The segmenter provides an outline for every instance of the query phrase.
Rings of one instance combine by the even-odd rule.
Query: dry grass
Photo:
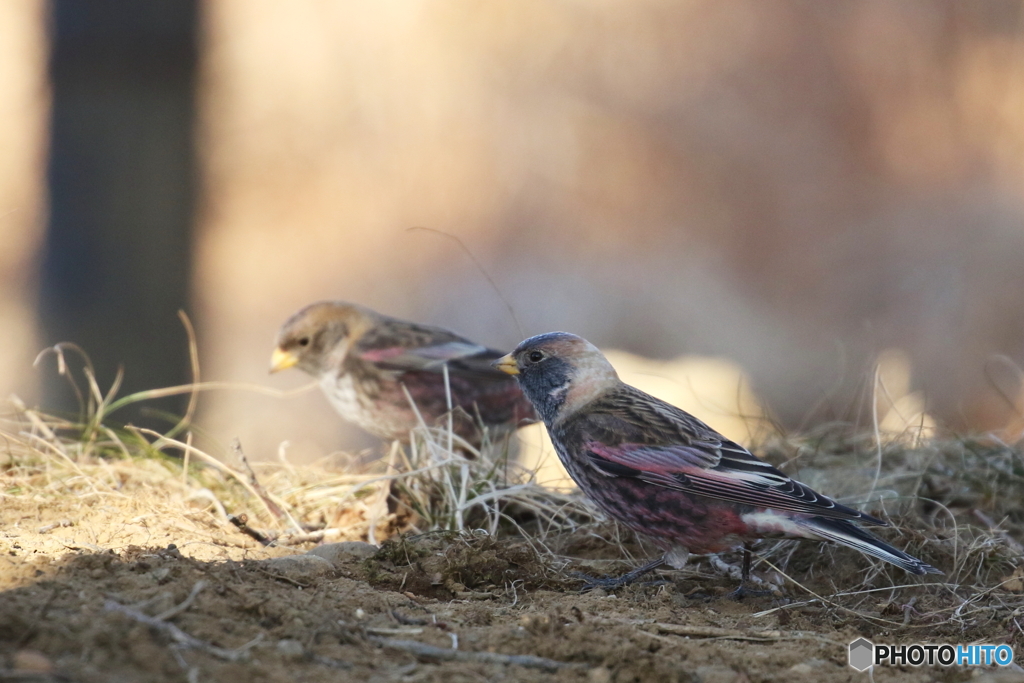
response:
[[[200,381],[194,341],[192,347],[194,383],[117,397],[120,377],[104,392],[98,385],[87,355],[75,345],[61,344],[39,354],[56,356],[58,372],[69,380],[81,404],[79,420],[62,419],[12,401],[0,422],[5,497],[18,495],[69,496],[117,494],[134,475],[144,473],[148,490],[163,489],[194,509],[203,508],[267,545],[293,545],[328,540],[366,540],[375,544],[399,532],[439,530],[468,531],[482,530],[491,535],[511,532],[527,536],[521,525],[529,524],[529,537],[541,541],[550,533],[570,531],[591,518],[594,511],[577,496],[554,492],[535,483],[530,472],[509,461],[509,443],[488,444],[478,450],[459,440],[450,429],[430,428],[421,420],[408,446],[393,442],[387,458],[354,471],[337,471],[320,464],[300,466],[289,463],[282,448],[278,462],[250,463],[237,440],[233,447],[236,463],[225,462],[193,446],[191,420],[200,391],[239,386]],[[184,393],[191,395],[185,415],[165,433],[129,426],[117,427],[111,413],[133,403]],[[84,358],[82,377],[74,378],[66,356],[72,352]],[[182,317],[191,337],[191,327]]]
[[[359,472],[333,471],[322,465],[295,466],[283,456],[274,463],[248,463],[240,447],[236,448],[237,463],[227,464],[192,446],[191,415],[199,390],[213,386],[195,381],[192,385],[117,398],[117,383],[104,392],[97,386],[86,361],[81,419],[69,422],[11,402],[0,424],[2,499],[54,500],[71,496],[105,498],[161,492],[165,514],[195,520],[202,517],[232,524],[267,545],[288,546],[326,540],[367,540],[377,543],[400,532],[423,532],[440,529],[524,538],[550,557],[568,546],[565,537],[602,538],[613,556],[625,555],[617,531],[576,495],[546,490],[509,459],[507,444],[491,444],[466,458],[451,431],[419,426],[409,447],[393,444],[388,457]],[[789,601],[753,615],[757,618],[812,609],[873,628],[955,634],[978,640],[998,638],[1024,648],[1024,460],[1020,448],[990,437],[879,441],[876,434],[832,425],[795,437],[776,439],[759,449],[769,460],[806,483],[866,507],[894,523],[880,532],[887,540],[947,572],[944,577],[911,577],[888,565],[841,547],[803,542],[765,542],[758,547],[755,571],[784,585]],[[110,413],[129,403],[185,391],[193,395],[186,416],[165,433],[111,426]],[[682,572],[683,580],[715,578],[707,559]],[[74,347],[53,348],[61,372],[68,373],[63,355]]]
[[[885,563],[835,545],[788,541],[769,542],[759,548],[759,570],[784,577],[807,596],[785,606],[786,610],[817,604],[836,614],[860,620],[868,630],[916,631],[932,637],[941,634],[1024,645],[1024,558],[1020,541],[1024,536],[1024,457],[1019,446],[1004,444],[994,437],[937,437],[925,440],[896,438],[880,445],[872,432],[829,424],[812,432],[764,445],[765,457],[793,475],[813,485],[829,480],[832,489],[845,488],[844,502],[859,504],[891,523],[891,528],[875,531],[895,545],[945,571],[945,576],[913,577]],[[776,612],[780,607],[758,613],[759,618]]]

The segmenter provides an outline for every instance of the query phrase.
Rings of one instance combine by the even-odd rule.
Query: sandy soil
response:
[[[72,498],[9,490],[3,501],[0,546],[0,680],[77,681],[446,681],[703,681],[711,683],[770,681],[869,681],[847,666],[846,644],[863,634],[908,642],[951,635],[940,622],[916,616],[944,606],[923,602],[943,600],[914,587],[880,593],[852,613],[839,605],[803,604],[810,596],[797,587],[784,588],[784,597],[721,598],[736,583],[702,564],[665,576],[666,584],[580,594],[572,570],[613,571],[625,566],[595,557],[620,557],[618,549],[590,531],[557,538],[558,553],[582,559],[566,563],[538,553],[526,542],[447,533],[395,538],[376,548],[360,542],[294,548],[264,547],[201,506],[190,509],[162,488],[146,485],[146,462],[121,492],[98,491]],[[875,670],[874,681],[967,681],[971,671],[905,667]],[[823,553],[806,543],[794,565],[851,566],[860,560],[853,555]],[[955,636],[958,641],[1007,639],[1008,624],[996,618]],[[829,594],[825,575],[812,586]],[[921,599],[913,609],[900,609],[917,595]]]

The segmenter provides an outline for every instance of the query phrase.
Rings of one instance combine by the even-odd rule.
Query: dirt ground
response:
[[[927,608],[923,601],[943,599],[914,586],[923,581],[908,577],[911,587],[879,592],[851,612],[837,602],[806,602],[814,597],[790,584],[780,595],[736,600],[720,597],[736,583],[700,561],[687,570],[663,575],[668,583],[580,594],[572,570],[617,571],[626,565],[592,559],[567,562],[540,555],[525,541],[495,540],[485,534],[436,533],[390,539],[378,549],[360,542],[286,548],[264,547],[202,506],[188,506],[139,475],[118,491],[81,492],[74,498],[8,490],[3,497],[0,568],[0,681],[247,681],[263,683],[306,681],[585,681],[591,683],[638,681],[703,681],[707,683],[774,681],[871,681],[847,665],[847,644],[861,635],[900,641],[1006,642],[1014,623],[997,616],[957,634],[950,623],[916,616],[956,605],[956,594]],[[1024,680],[1015,671],[984,671],[908,667],[875,669],[873,681]],[[618,551],[590,529],[559,538],[558,553],[575,558],[620,557]],[[804,563],[859,561],[854,555],[824,556],[814,544],[803,545]],[[812,586],[829,594],[828,577],[822,575]]]
[[[861,681],[1024,682],[1024,455],[1016,445],[956,440],[886,448],[884,473],[873,466],[883,455],[872,439],[834,438],[831,432],[774,445],[765,456],[810,483],[825,472],[834,490],[846,482],[854,491],[885,488],[893,523],[878,533],[947,574],[914,577],[848,549],[810,542],[764,542],[755,547],[754,575],[777,588],[769,594],[736,600],[726,595],[737,586],[738,553],[692,559],[684,570],[658,574],[655,582],[583,593],[577,573],[618,574],[654,555],[569,493],[556,493],[527,481],[498,488],[499,461],[454,457],[425,442],[412,462],[397,448],[372,471],[358,472],[344,462],[299,467],[286,461],[250,465],[238,445],[231,466],[167,435],[105,428],[99,409],[83,427],[20,408],[0,426],[0,681],[132,682],[477,681],[681,682]],[[1003,668],[879,667],[861,674],[847,665],[848,644],[863,635],[876,643],[1010,643],[1017,652],[1015,665]],[[466,532],[415,531],[455,527]]]

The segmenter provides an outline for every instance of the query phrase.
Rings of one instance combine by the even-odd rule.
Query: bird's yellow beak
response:
[[[510,353],[502,357],[492,363],[492,366],[510,375],[518,375],[519,371],[516,362],[511,353]]]
[[[298,363],[298,358],[293,353],[284,350],[280,348],[276,348],[272,355],[270,368],[270,372],[273,373],[293,367]]]

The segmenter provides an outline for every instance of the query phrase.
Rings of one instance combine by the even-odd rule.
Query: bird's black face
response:
[[[620,382],[614,368],[597,348],[582,338],[565,332],[553,332],[532,337],[520,343],[514,351],[494,362],[494,367],[517,377],[522,390],[549,428],[561,420],[566,419],[591,401],[616,387]]]
[[[512,354],[518,371],[517,378],[524,394],[531,402],[544,422],[550,425],[555,421],[565,401],[574,371],[574,367],[569,361],[557,354],[548,345],[541,343],[529,344],[529,340],[519,346]]]

